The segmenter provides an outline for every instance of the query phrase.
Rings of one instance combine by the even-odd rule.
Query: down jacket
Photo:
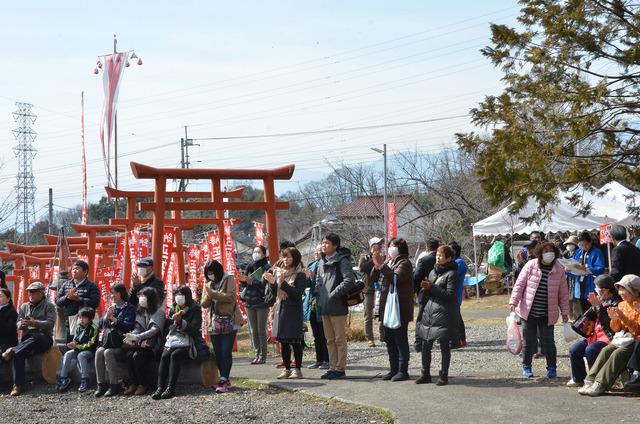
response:
[[[457,301],[457,295],[459,283],[457,271],[457,264],[453,261],[441,266],[436,265],[428,278],[433,283],[430,289],[423,297],[423,311],[421,319],[417,324],[416,329],[416,333],[419,338],[425,341],[450,341],[455,342],[459,340],[458,329],[459,305]]]
[[[527,320],[542,276],[542,273],[537,259],[532,259],[525,264],[520,273],[513,289],[509,304],[515,307],[515,311],[522,319]],[[548,297],[548,325],[553,325],[558,321],[559,315],[559,309],[563,315],[569,315],[569,294],[565,271],[558,261],[555,261],[548,275],[547,291]]]

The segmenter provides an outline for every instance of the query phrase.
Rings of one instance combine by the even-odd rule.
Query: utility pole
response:
[[[48,234],[53,234],[53,189],[49,187],[49,203],[48,205],[49,211]]]
[[[383,199],[384,221],[384,242],[386,247],[388,243],[388,214],[387,191],[387,146],[385,142],[382,150],[378,148],[370,148],[374,151],[383,155],[384,171],[384,178]]]
[[[188,126],[184,126],[185,133],[184,138],[181,138],[181,168],[190,168],[189,151],[189,146],[198,145],[193,143],[193,139],[188,138]],[[189,181],[184,178],[180,180],[179,187],[178,191],[185,192]]]
[[[114,115],[114,152],[115,156],[114,160],[115,170],[115,189],[118,189],[118,144],[117,113],[117,109]],[[117,41],[116,34],[114,34],[113,45],[113,52],[114,58],[117,53]],[[117,217],[118,203],[117,197],[115,201],[116,202],[115,213],[115,217]]]

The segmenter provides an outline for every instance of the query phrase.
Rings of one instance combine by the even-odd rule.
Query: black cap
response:
[[[527,249],[531,249],[535,248],[538,244],[539,242],[536,240],[531,240],[524,244],[524,245]]]
[[[139,260],[136,265],[140,267],[153,267],[153,260],[150,258],[147,258]]]

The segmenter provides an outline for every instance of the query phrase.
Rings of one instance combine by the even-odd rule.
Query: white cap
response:
[[[369,240],[369,247],[371,247],[374,245],[381,243],[383,240],[382,238],[378,237],[374,237]]]

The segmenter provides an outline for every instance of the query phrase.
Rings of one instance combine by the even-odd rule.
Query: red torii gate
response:
[[[96,281],[97,269],[95,258],[96,253],[113,253],[113,246],[109,252],[97,252],[96,247],[97,233],[113,232],[124,231],[124,226],[108,225],[103,225],[99,224],[95,225],[83,224],[71,224],[72,229],[79,233],[85,233],[88,240],[87,247],[87,252],[89,268],[89,277],[92,281]]]
[[[105,187],[109,200],[114,199],[126,199],[127,204],[125,218],[116,218],[110,219],[110,224],[115,225],[124,225],[128,236],[129,231],[133,230],[135,224],[152,224],[152,219],[138,218],[135,217],[136,207],[136,199],[149,198],[153,198],[155,193],[151,191],[125,191],[109,187]],[[172,211],[172,218],[165,221],[165,226],[177,228],[175,244],[176,246],[176,255],[178,262],[178,276],[180,285],[186,284],[185,270],[183,248],[182,231],[193,229],[197,224],[212,224],[221,225],[221,219],[219,224],[210,218],[203,218],[197,221],[182,218],[179,211]],[[170,198],[175,202],[179,202],[183,199],[203,199],[211,197],[211,193],[207,192],[167,192],[166,196]],[[128,242],[125,245],[125,255],[123,269],[123,281],[127,281],[127,285],[130,279],[132,266],[128,252]],[[245,188],[241,187],[233,190],[222,192],[225,198],[240,198]],[[161,277],[154,265],[154,271],[159,278]]]
[[[13,299],[15,307],[17,308],[21,305],[17,305],[19,292],[20,286],[19,288],[20,277],[24,278],[24,294],[26,297],[26,289],[30,283],[30,266],[37,265],[39,269],[40,280],[44,280],[46,271],[46,266],[49,262],[49,259],[38,258],[24,253],[13,253],[4,251],[0,251],[0,259],[14,262],[14,266],[13,275],[6,276],[7,281],[13,282]]]
[[[208,169],[186,168],[156,168],[131,161],[132,172],[137,179],[155,179],[154,201],[150,203],[140,203],[140,211],[153,211],[153,235],[162,234],[166,225],[172,221],[165,218],[165,211],[206,210],[214,210],[218,220],[224,219],[224,210],[265,210],[266,232],[268,236],[268,246],[270,259],[273,263],[278,259],[279,253],[276,214],[276,210],[285,210],[289,208],[289,202],[276,202],[275,195],[274,180],[289,180],[293,174],[296,165],[289,165],[278,168],[264,170],[242,169]],[[167,193],[166,188],[167,179],[182,179],[203,179],[211,181],[210,202],[166,202]],[[242,201],[226,202],[221,188],[221,179],[244,180],[262,180],[264,188],[264,202],[248,202]],[[160,271],[162,252],[162,237],[155,236],[152,241],[152,254],[154,262],[154,272],[158,275]],[[211,219],[201,218],[194,218],[194,222],[203,223],[211,223]]]

